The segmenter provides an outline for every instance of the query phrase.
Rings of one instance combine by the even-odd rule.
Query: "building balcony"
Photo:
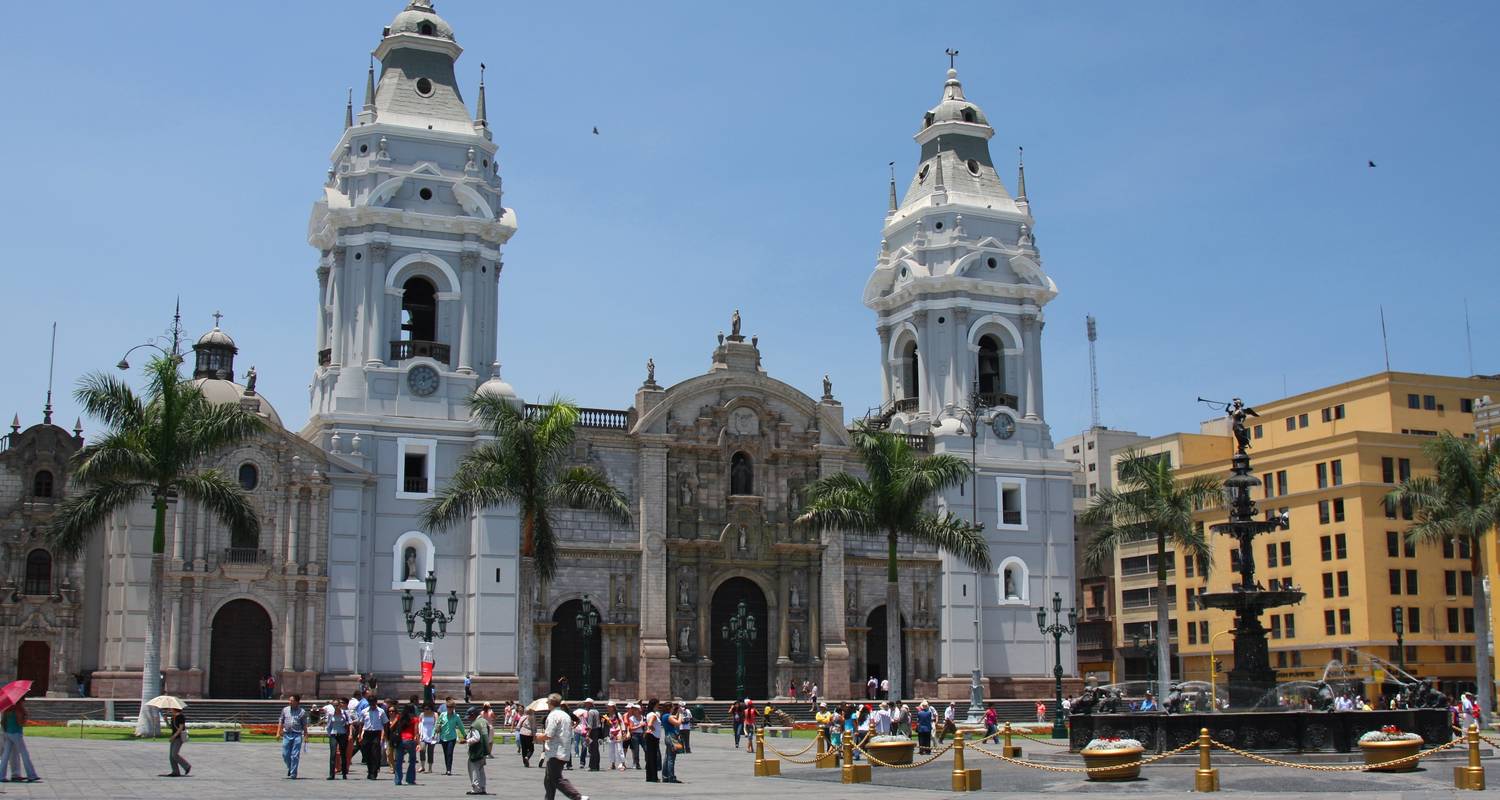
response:
[[[407,493],[418,494],[426,494],[428,491],[428,482],[425,476],[419,475],[408,475],[403,478],[403,491]]]
[[[397,340],[390,342],[390,360],[397,362],[419,357],[427,357],[451,365],[451,349],[449,344],[420,340]]]
[[[999,392],[979,392],[978,397],[979,403],[985,407],[1004,407],[1012,409],[1018,409],[1018,399],[1016,395]]]
[[[893,406],[895,411],[901,413],[912,413],[917,411],[919,406],[919,398],[915,397],[907,397],[895,400]]]
[[[269,553],[264,549],[241,547],[229,547],[222,550],[220,560],[221,564],[236,566],[257,566],[269,564]]]
[[[630,410],[591,408],[579,408],[578,427],[611,430],[628,430]],[[524,413],[528,419],[536,419],[538,415],[548,410],[550,406],[543,404],[527,404]]]
[[[926,435],[914,434],[901,434],[908,446],[915,451],[924,453],[929,450],[929,439]]]

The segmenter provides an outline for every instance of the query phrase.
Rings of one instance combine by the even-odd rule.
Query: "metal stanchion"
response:
[[[1211,753],[1212,745],[1208,728],[1201,728],[1198,742],[1199,756],[1199,765],[1195,775],[1195,791],[1202,792],[1216,792],[1220,790],[1219,775],[1218,769],[1211,766]]]
[[[842,752],[842,772],[841,777],[842,783],[867,783],[871,781],[871,766],[867,764],[855,764],[853,757],[853,749],[852,738],[856,733],[850,729],[845,734]]]
[[[765,758],[765,732],[764,727],[756,730],[756,757],[754,767],[754,775],[758,777],[780,775],[780,760]]]
[[[1474,790],[1482,790],[1486,789],[1485,770],[1480,760],[1478,728],[1476,722],[1471,724],[1466,734],[1468,749],[1468,762],[1466,766],[1455,766],[1453,770],[1455,787],[1459,789]]]
[[[1003,730],[1003,735],[1002,754],[1008,758],[1022,758],[1022,748],[1012,744],[1012,723],[1006,720]]]
[[[965,769],[965,735],[963,731],[958,731],[955,737],[953,748],[954,756],[954,764],[951,775],[952,790],[956,792],[975,791],[982,789],[982,780],[981,769]]]

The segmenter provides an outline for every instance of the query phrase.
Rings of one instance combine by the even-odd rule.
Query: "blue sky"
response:
[[[888,161],[895,161],[903,188],[918,155],[910,135],[939,95],[951,46],[967,93],[994,123],[997,164],[1024,144],[1038,246],[1062,293],[1046,308],[1045,371],[1048,417],[1059,440],[1089,424],[1086,313],[1099,317],[1103,422],[1152,434],[1191,428],[1208,413],[1194,397],[1241,395],[1253,404],[1382,369],[1378,306],[1385,306],[1394,369],[1467,375],[1463,302],[1469,300],[1475,372],[1500,372],[1500,328],[1492,309],[1500,239],[1495,142],[1500,140],[1500,5],[1492,3],[738,3],[514,3],[438,0],[466,50],[458,69],[471,105],[480,61],[489,64],[489,104],[507,195],[520,221],[501,282],[500,346],[506,377],[530,400],[560,392],[587,406],[627,407],[650,355],[666,383],[706,370],[715,335],[739,307],[771,373],[813,394],[827,371],[852,418],[880,399],[873,314],[859,300],[879,243]],[[78,415],[69,393],[81,373],[110,368],[125,348],[163,329],[179,293],[192,337],[209,328],[216,308],[287,424],[301,427],[315,355],[315,253],[305,242],[305,223],[341,129],[345,88],[362,86],[366,57],[401,1],[217,3],[161,1],[148,4],[48,2],[50,24],[7,45],[13,84],[0,137],[9,175],[0,200],[8,355],[0,411],[37,422],[45,388],[47,327],[58,320],[57,409],[64,425]]]

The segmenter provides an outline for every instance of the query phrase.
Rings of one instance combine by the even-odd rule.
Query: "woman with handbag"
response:
[[[682,751],[684,746],[680,737],[682,719],[678,710],[678,704],[667,702],[664,706],[664,710],[659,716],[665,745],[664,750],[665,755],[661,775],[662,781],[669,783],[682,783],[676,776],[675,767],[677,754]]]
[[[181,709],[174,709],[170,718],[171,733],[169,741],[169,762],[171,770],[169,776],[174,777],[191,774],[191,766],[181,755],[181,749],[188,739],[185,715]]]

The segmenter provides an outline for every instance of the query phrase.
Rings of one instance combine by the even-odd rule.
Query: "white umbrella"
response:
[[[548,701],[546,697],[542,697],[532,701],[526,708],[526,711],[532,712],[537,711],[544,711],[549,709]]]
[[[147,701],[147,705],[160,709],[168,709],[179,710],[185,708],[185,704],[176,697],[168,695],[160,695]]]

